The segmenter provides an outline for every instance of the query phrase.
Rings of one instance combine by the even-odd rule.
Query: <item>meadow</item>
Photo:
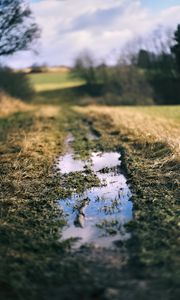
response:
[[[64,89],[73,87],[80,86],[84,84],[84,81],[74,76],[68,71],[64,72],[50,72],[42,73],[30,74],[29,77],[32,83],[35,87],[35,89],[37,92],[44,91],[60,89]]]
[[[1,222],[0,226],[1,234],[1,299],[55,299],[73,299],[86,299],[119,299],[119,292],[122,300],[135,298],[150,300],[158,299],[173,300],[177,299],[179,294],[179,240],[177,229],[179,225],[178,210],[179,170],[180,166],[179,147],[180,123],[180,106],[138,106],[134,107],[122,106],[106,106],[96,105],[96,99],[87,95],[81,80],[73,78],[69,73],[30,74],[29,76],[36,89],[36,94],[30,103],[24,103],[4,95],[0,95],[1,107],[0,115],[1,157]],[[55,172],[54,165],[57,157],[66,151],[64,144],[65,139],[70,131],[76,139],[73,144],[74,150],[83,157],[94,151],[121,151],[123,160],[122,168],[132,186],[133,218],[127,225],[127,229],[131,234],[131,239],[123,243],[114,251],[107,249],[85,248],[75,252],[71,251],[71,241],[62,242],[61,238],[64,222],[62,211],[55,201],[63,196],[63,188],[60,184],[61,176]],[[97,133],[99,137],[98,141],[91,143],[87,137],[89,130]],[[71,179],[75,187],[82,184],[81,179],[78,175]]]

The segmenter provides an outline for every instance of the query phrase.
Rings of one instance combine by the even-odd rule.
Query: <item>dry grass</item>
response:
[[[69,73],[71,69],[68,67],[64,66],[60,66],[58,67],[50,67],[46,68],[48,69],[48,72],[52,72],[57,73],[55,72],[60,73]]]
[[[59,217],[60,213],[54,201],[57,197],[57,190],[59,187],[59,182],[54,176],[52,170],[53,163],[56,155],[63,151],[64,132],[63,127],[64,120],[59,107],[52,106],[28,105],[24,104],[17,100],[5,98],[0,117],[0,156],[1,154],[0,167],[1,171],[0,178],[0,213],[1,217],[0,226],[0,242],[2,246],[0,250],[0,262],[1,266],[0,277],[0,295],[2,299],[6,299],[10,293],[10,299],[23,299],[28,298],[33,299],[33,294],[37,288],[34,278],[40,283],[48,272],[49,264],[58,251],[62,251],[61,246],[58,241],[59,237],[59,231],[61,227]],[[29,291],[28,296],[22,293]]]
[[[5,94],[0,94],[0,103],[1,107],[0,116],[1,120],[3,118],[4,122],[11,122],[12,118],[12,125],[6,139],[5,144],[3,144],[3,149],[10,144],[18,144],[18,147],[21,148],[20,154],[24,155],[29,157],[38,152],[40,147],[46,156],[53,157],[54,152],[52,148],[56,145],[55,137],[59,132],[59,128],[53,132],[50,124],[58,118],[61,112],[60,107],[53,106],[49,105],[44,106],[42,105],[33,105],[27,104],[17,99],[12,98]],[[22,123],[20,128],[17,127],[18,123],[18,117],[21,113]],[[17,125],[16,122],[16,115],[17,117]],[[59,144],[61,141],[59,139]],[[24,125],[23,123],[24,118]]]
[[[133,189],[134,219],[128,226],[132,232],[132,237],[129,243],[130,263],[134,270],[136,275],[138,272],[142,278],[155,278],[156,282],[160,282],[171,291],[178,293],[179,271],[179,236],[178,232],[179,222],[178,212],[179,206],[179,185],[180,179],[179,170],[180,166],[179,151],[179,139],[180,133],[179,112],[180,107],[170,107],[171,113],[169,118],[167,112],[169,108],[157,107],[148,108],[136,107],[106,107],[91,106],[84,108],[75,107],[75,110],[80,113],[83,118],[91,124],[92,129],[99,133],[106,147],[110,148],[120,149],[123,159],[123,165]],[[172,113],[174,109],[174,118]]]
[[[26,171],[29,177],[29,167],[23,171],[22,158],[24,158],[23,164],[26,160],[26,165],[31,164],[34,159],[36,160],[36,169],[41,162],[37,159],[46,160],[51,168],[52,161],[57,150],[61,153],[64,135],[58,125],[60,113],[60,107],[46,105],[48,106],[38,105],[27,105],[18,100],[15,100],[6,96],[1,103],[1,108],[2,108],[0,117],[1,129],[1,153],[3,153],[2,161],[10,162],[12,169],[17,171],[18,169],[21,176],[14,173],[15,182],[14,185],[18,188],[18,181],[23,183],[23,178]],[[12,155],[10,149],[11,147],[15,148]],[[37,170],[31,170],[36,174]],[[56,148],[58,144],[59,149]]]
[[[167,111],[165,116],[163,113],[163,106],[160,112],[160,107],[148,107],[150,108],[124,107],[117,108],[115,107],[105,107],[90,106],[87,108],[78,108],[78,112],[79,111],[86,113],[95,114],[101,117],[102,113],[112,118],[112,122],[116,128],[122,131],[122,129],[127,136],[135,136],[137,140],[141,140],[143,142],[151,141],[158,142],[166,143],[173,151],[178,157],[180,154],[180,139],[179,141],[180,133],[180,107],[174,107],[174,113],[176,117],[174,120],[172,116],[172,106],[170,109],[171,113],[169,119]]]
[[[20,112],[32,110],[33,108],[33,107],[17,99],[15,99],[11,97],[3,92],[0,92],[0,117],[4,117],[16,112]]]

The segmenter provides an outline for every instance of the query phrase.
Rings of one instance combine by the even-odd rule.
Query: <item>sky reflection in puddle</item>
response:
[[[129,234],[125,230],[124,225],[132,219],[132,210],[133,206],[130,200],[131,196],[131,193],[125,177],[120,173],[119,168],[121,163],[120,158],[120,154],[116,152],[99,153],[92,153],[91,159],[87,161],[77,160],[73,157],[73,153],[69,153],[59,159],[58,166],[62,174],[73,172],[82,171],[85,175],[84,167],[87,166],[94,172],[101,182],[101,186],[88,189],[82,194],[77,194],[76,192],[69,198],[59,200],[59,204],[63,209],[67,224],[63,232],[63,239],[77,238],[77,240],[73,247],[77,248],[86,243],[108,248],[113,247],[113,242],[121,240],[125,240],[129,238]]]
[[[84,171],[85,164],[86,163],[81,160],[74,159],[73,154],[70,153],[65,155],[59,159],[58,166],[57,166],[61,171],[62,174],[68,174],[72,172]]]

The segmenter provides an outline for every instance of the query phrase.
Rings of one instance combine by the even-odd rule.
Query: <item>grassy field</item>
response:
[[[34,87],[37,92],[44,91],[63,89],[67,88],[76,87],[83,85],[84,83],[82,80],[76,77],[71,75],[70,72],[66,71],[68,72],[63,73],[65,72],[46,73],[42,73],[32,74],[28,75]]]
[[[171,118],[174,121],[180,121],[180,119],[179,106],[175,106],[176,105],[172,106],[161,106],[143,107],[139,107],[139,111],[143,111],[141,112],[146,113],[149,115],[153,117],[153,116],[163,118],[165,118],[168,122]]]
[[[67,85],[72,83],[69,75],[61,75],[60,86],[56,87],[59,82],[56,74],[31,74],[31,79],[35,84],[37,90],[42,86],[30,105],[1,94],[0,129],[1,142],[0,146],[1,162],[1,198],[0,203],[1,211],[0,236],[1,242],[0,255],[1,259],[0,282],[0,295],[3,300],[18,299],[37,300],[62,299],[78,299],[114,299],[131,300],[138,299],[151,300],[158,299],[173,300],[178,299],[180,274],[178,228],[179,224],[178,213],[179,165],[180,106],[158,107],[115,107],[99,106],[92,104],[96,100],[86,98],[80,89],[75,86],[66,89]],[[61,211],[55,202],[63,196],[63,188],[60,184],[60,179],[54,169],[54,164],[57,157],[65,152],[64,139],[68,132],[72,132],[75,137],[74,149],[83,156],[94,150],[112,150],[121,151],[123,159],[123,169],[132,185],[134,209],[133,213],[134,217],[127,227],[132,236],[130,240],[122,245],[114,252],[97,249],[83,249],[75,253],[70,251],[70,244],[62,242],[60,238],[64,222]],[[100,139],[94,143],[88,141],[87,136],[89,128],[98,133]],[[81,184],[78,176],[72,180],[75,186]],[[56,89],[51,90],[49,85]]]
[[[86,109],[82,109],[82,113],[86,112],[94,114],[101,118],[102,112],[103,110],[103,114],[112,119],[113,124],[120,132],[123,127],[126,132],[127,136],[132,135],[137,139],[145,143],[149,141],[166,143],[172,150],[177,155],[179,155],[180,151],[179,133],[180,125],[180,106],[165,106],[157,107],[159,106],[141,107],[103,107],[91,106]],[[81,111],[81,109],[78,110]]]

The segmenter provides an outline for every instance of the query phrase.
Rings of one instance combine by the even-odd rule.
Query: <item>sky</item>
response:
[[[175,29],[180,21],[180,0],[30,0],[30,6],[35,18],[41,29],[41,37],[37,44],[33,46],[33,51],[21,52],[3,59],[5,63],[13,67],[19,68],[29,66],[33,64],[46,64],[51,66],[60,65],[72,65],[75,58],[80,53],[85,50],[89,50],[97,60],[105,60],[110,63],[119,54],[121,50],[127,42],[140,36],[146,36],[159,25]]]

